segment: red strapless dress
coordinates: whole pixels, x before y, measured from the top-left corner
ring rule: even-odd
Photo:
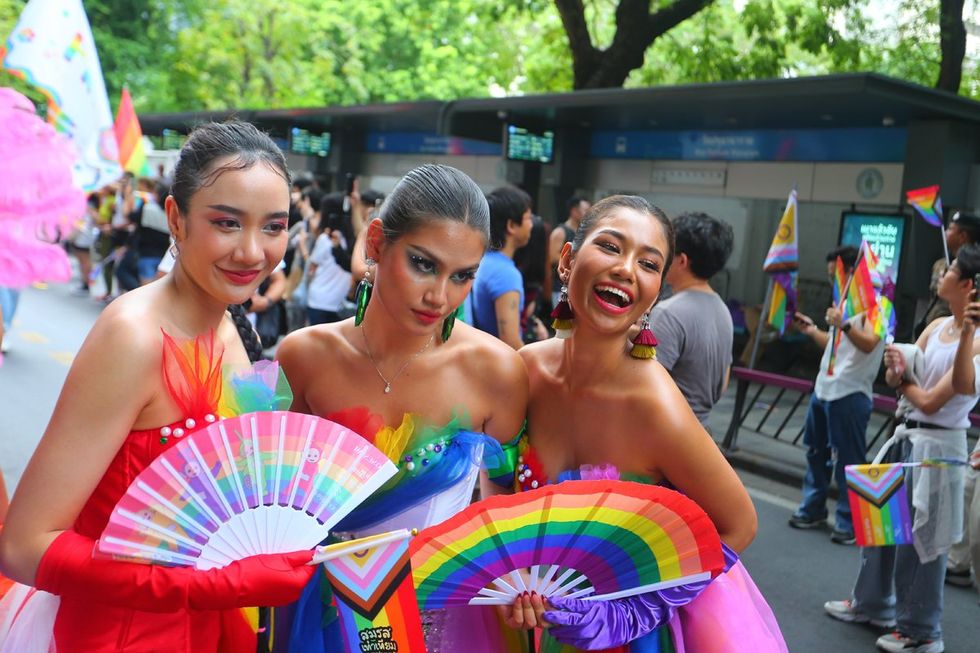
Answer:
[[[225,651],[250,652],[256,650],[256,637],[240,610],[208,611],[182,611],[174,613],[152,613],[98,604],[62,597],[54,625],[54,639],[58,653],[88,653],[124,651],[128,653]],[[78,533],[94,540],[98,539],[107,523],[112,510],[139,473],[163,452],[179,440],[173,436],[162,445],[160,428],[131,432],[77,518],[74,528]],[[176,423],[170,429],[184,427],[182,423]]]
[[[60,653],[146,653],[251,652],[256,650],[256,634],[241,610],[203,611],[188,610],[166,613],[151,613],[67,597],[58,598],[25,586],[16,586],[0,605],[0,653],[19,652],[26,646],[32,651],[56,651]],[[176,444],[184,432],[213,419],[217,413],[221,390],[221,353],[212,334],[179,344],[165,334],[163,364],[166,386],[183,414],[195,422],[184,419],[167,427],[131,431],[82,509],[73,527],[79,534],[96,541],[100,537],[116,504],[139,474],[162,453]]]

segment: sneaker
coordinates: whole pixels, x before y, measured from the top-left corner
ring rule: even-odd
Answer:
[[[943,653],[944,649],[944,644],[942,639],[931,640],[914,638],[898,632],[894,632],[879,637],[876,643],[877,648],[888,653]]]
[[[809,529],[822,528],[826,526],[826,516],[818,519],[811,517],[803,512],[797,511],[790,517],[788,522],[791,527],[798,529]]]
[[[856,543],[856,538],[853,532],[841,530],[834,528],[830,536],[830,540],[835,543],[843,545],[852,545]]]
[[[949,585],[968,588],[972,586],[973,582],[970,570],[968,569],[961,571],[954,571],[953,569],[947,568],[945,578],[945,582]]]
[[[90,293],[88,286],[76,286],[70,290],[70,295],[77,297],[89,297]]]
[[[891,628],[895,627],[896,623],[895,619],[874,619],[858,611],[854,608],[851,600],[844,600],[840,601],[828,601],[824,603],[825,612],[832,618],[848,623],[863,624],[869,624],[876,627],[883,628]]]

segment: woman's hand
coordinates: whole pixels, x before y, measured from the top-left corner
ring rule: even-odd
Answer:
[[[883,357],[883,363],[887,369],[891,371],[895,376],[900,378],[904,375],[906,368],[906,361],[901,349],[892,344],[886,346]]]
[[[516,630],[528,630],[538,627],[547,627],[551,625],[545,620],[543,615],[545,611],[552,608],[542,596],[535,593],[524,592],[523,594],[518,594],[513,603],[509,605],[496,606],[498,614],[507,626]]]
[[[980,326],[980,302],[973,301],[968,304],[964,310],[964,315],[963,319],[961,335],[965,336],[969,336],[971,341],[978,326]]]

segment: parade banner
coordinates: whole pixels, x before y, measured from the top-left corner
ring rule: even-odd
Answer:
[[[403,530],[326,547],[316,559],[323,560],[325,571],[334,593],[346,653],[424,653],[425,649],[416,595],[412,579],[412,568],[409,550],[410,532]]]
[[[30,0],[24,8],[15,27],[0,50],[0,67],[39,89],[48,99],[48,121],[73,142],[78,152],[78,158],[73,171],[76,184],[86,191],[95,190],[119,178],[123,172],[118,161],[118,149],[113,128],[113,118],[94,40],[81,0]]]

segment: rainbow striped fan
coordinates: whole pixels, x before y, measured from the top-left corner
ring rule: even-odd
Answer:
[[[724,563],[720,539],[712,522],[698,505],[680,493],[660,487],[620,481],[569,481],[514,495],[495,497],[473,504],[449,520],[421,532],[412,543],[413,574],[421,610],[461,605],[510,604],[519,593],[532,590],[542,595],[601,600],[629,596],[711,578],[722,572]]]
[[[331,528],[398,471],[386,456],[359,435],[335,423],[313,416],[284,411],[251,412],[214,423],[187,436],[142,471],[114,508],[97,546],[97,553],[121,559],[210,569],[256,554],[286,552],[312,548],[325,538]]]

